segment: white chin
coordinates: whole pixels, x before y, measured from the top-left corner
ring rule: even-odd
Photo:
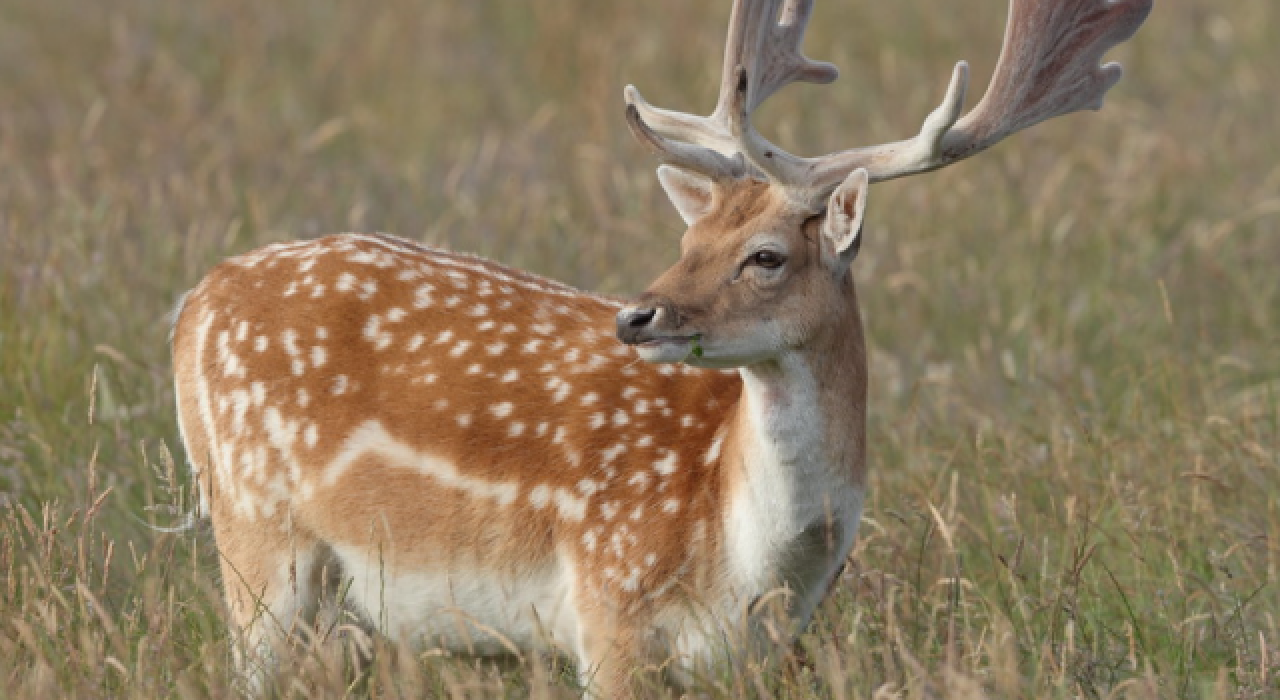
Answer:
[[[637,354],[644,361],[655,364],[670,363],[679,363],[690,357],[692,352],[691,342],[686,341],[671,341],[665,342],[639,345],[635,346]]]

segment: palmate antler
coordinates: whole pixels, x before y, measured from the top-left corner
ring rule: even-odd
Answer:
[[[812,0],[734,0],[718,101],[711,115],[703,117],[652,107],[632,85],[625,88],[628,122],[637,138],[667,163],[719,180],[747,175],[762,176],[816,206],[854,169],[867,168],[873,182],[939,169],[988,148],[1009,135],[1050,118],[1080,110],[1100,108],[1106,93],[1123,73],[1118,63],[1098,64],[1108,50],[1132,36],[1151,10],[1153,0],[1011,0],[1002,49],[988,92],[970,113],[961,117],[968,83],[968,63],[958,62],[942,103],[926,118],[918,136],[902,141],[849,150],[813,158],[797,157],[773,145],[751,126],[750,116],[765,99],[790,82],[830,83],[839,74],[834,65],[808,60],[799,50],[813,5]]]

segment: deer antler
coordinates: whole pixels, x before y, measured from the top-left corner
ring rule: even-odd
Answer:
[[[654,107],[645,100],[634,86],[627,85],[624,94],[628,107],[628,120],[638,139],[655,150],[665,162],[716,178],[725,176],[724,163],[704,154],[697,156],[695,166],[681,165],[691,155],[689,151],[672,148],[675,144],[668,140],[655,142],[654,136],[681,141],[700,149],[731,157],[743,152],[731,126],[740,111],[740,92],[745,92],[748,111],[752,111],[783,86],[798,81],[826,84],[835,80],[839,73],[834,65],[810,60],[801,53],[800,47],[812,10],[814,0],[768,0],[735,0],[731,15],[716,108],[711,115],[704,117]],[[739,68],[747,74],[747,83],[740,87]],[[644,133],[646,124],[653,128],[648,134]]]
[[[1118,64],[1097,65],[1106,51],[1131,37],[1149,14],[1153,0],[1012,0],[1001,53],[988,91],[972,112],[961,118],[968,82],[968,65],[962,61],[956,65],[943,102],[926,118],[918,135],[905,141],[849,150],[815,158],[800,158],[776,147],[752,128],[749,118],[759,104],[780,87],[792,81],[829,82],[837,75],[834,67],[804,58],[799,48],[812,7],[812,0],[791,0],[779,15],[778,0],[735,0],[717,110],[705,118],[651,107],[628,85],[626,99],[637,111],[633,130],[648,122],[667,139],[658,151],[670,164],[685,167],[675,157],[674,138],[688,143],[688,148],[714,152],[727,161],[739,152],[768,179],[816,205],[853,170],[865,167],[875,182],[942,168],[988,148],[1010,135],[1049,118],[1085,109],[1098,109],[1123,72]],[[705,169],[688,168],[708,175]],[[732,176],[726,169],[719,177]]]

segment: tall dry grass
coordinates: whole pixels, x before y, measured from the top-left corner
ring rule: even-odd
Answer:
[[[730,668],[702,684],[711,697],[1023,697],[1242,698],[1279,696],[1280,432],[1280,178],[1279,7],[1271,0],[1161,0],[1138,38],[1116,53],[1128,72],[1101,113],[1062,118],[943,173],[875,187],[858,275],[872,353],[871,494],[853,564],[801,643],[807,660],[783,654],[771,665]],[[235,691],[208,533],[163,534],[146,527],[177,523],[188,502],[172,406],[164,313],[216,260],[267,242],[346,229],[385,230],[481,254],[604,293],[635,293],[676,257],[680,226],[621,120],[621,86],[634,81],[657,103],[696,110],[710,106],[727,2],[541,0],[537,3],[302,0],[204,2],[9,0],[0,2],[0,569],[0,686],[8,697],[226,697]],[[806,154],[908,135],[938,97],[953,59],[970,58],[980,85],[995,61],[1004,0],[868,2],[823,0],[806,46],[810,55],[838,62],[844,74],[833,88],[789,88],[764,110],[763,129]],[[280,696],[572,696],[575,689],[556,659],[504,665],[418,654],[344,628],[288,665]],[[375,646],[374,663],[354,671],[353,652]]]

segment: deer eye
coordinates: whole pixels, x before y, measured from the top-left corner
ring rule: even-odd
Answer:
[[[768,249],[758,251],[752,254],[749,259],[750,264],[767,269],[775,269],[782,266],[785,263],[786,257],[779,253]]]

